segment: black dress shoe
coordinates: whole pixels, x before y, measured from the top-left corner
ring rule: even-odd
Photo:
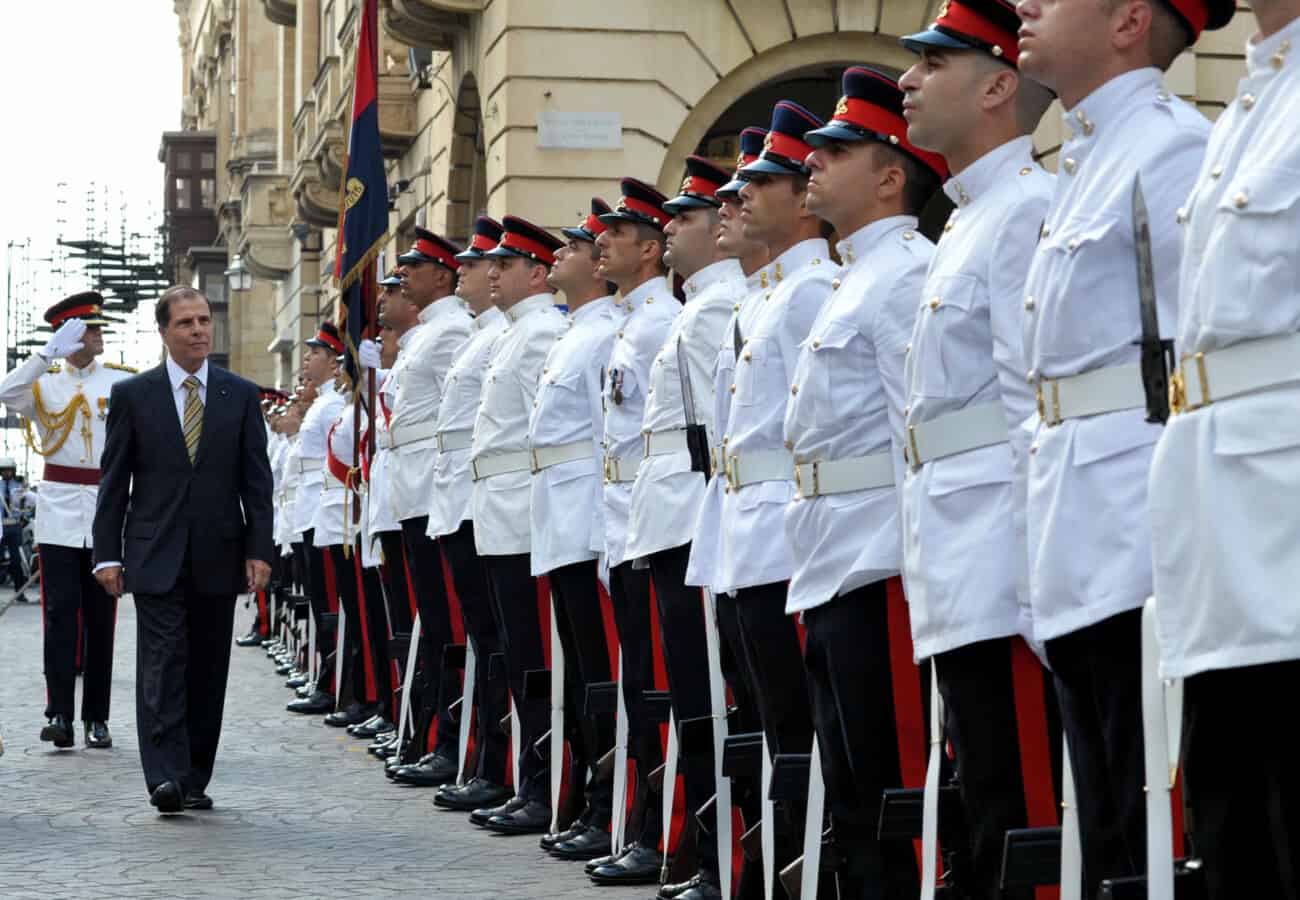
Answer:
[[[235,644],[241,647],[257,647],[263,644],[265,639],[254,630],[244,636],[236,639]]]
[[[344,709],[326,716],[323,724],[333,727],[344,727],[359,724],[365,721],[375,714],[374,708],[354,702]]]
[[[634,885],[658,883],[660,876],[663,859],[657,850],[633,843],[620,859],[610,864],[597,867],[589,873],[593,882],[602,885]]]
[[[292,672],[294,667],[292,661],[287,661],[278,664],[274,670],[277,675],[287,675]]]
[[[584,867],[585,873],[589,875],[598,868],[610,865],[616,862],[632,849],[633,844],[626,844],[622,850],[605,857],[601,857],[588,862]]]
[[[545,851],[549,852],[553,846],[578,836],[586,830],[587,825],[579,820],[574,822],[567,828],[557,832],[548,832],[542,835],[539,841],[539,846]]]
[[[44,742],[52,742],[56,748],[66,748],[74,746],[74,735],[72,725],[67,716],[58,714],[49,719],[47,725],[43,727],[40,733],[40,740]]]
[[[550,851],[551,855],[560,859],[575,861],[592,860],[609,855],[611,847],[610,833],[604,828],[592,826],[585,828],[582,833],[568,840],[555,844]]]
[[[704,878],[697,878],[695,885],[676,895],[672,900],[722,900],[722,894],[719,886]]]
[[[393,724],[380,716],[375,716],[366,722],[351,727],[347,730],[352,736],[361,739],[371,739],[384,732],[391,732],[394,728]]]
[[[211,810],[214,804],[212,798],[203,791],[193,790],[186,793],[183,802],[184,809],[201,810]]]
[[[469,818],[473,824],[484,826],[493,816],[509,814],[525,806],[527,801],[516,795],[494,807],[476,809],[472,811]]]
[[[549,828],[552,816],[550,804],[537,800],[530,800],[520,808],[508,813],[493,816],[484,824],[485,828],[502,834],[515,835],[543,833]]]
[[[310,676],[302,672],[290,676],[285,683],[286,687],[295,689],[306,686],[310,683]]]
[[[288,711],[296,713],[317,715],[330,712],[334,706],[334,696],[321,691],[313,691],[309,696],[290,702],[285,706]]]
[[[346,730],[349,735],[355,735],[357,729],[363,728],[381,720],[382,716],[375,714],[361,722],[348,725]]]
[[[85,731],[85,744],[88,748],[103,749],[110,748],[114,745],[111,734],[106,723],[101,721],[89,721],[84,723]]]
[[[453,781],[457,778],[459,766],[455,761],[443,756],[435,754],[434,758],[413,765],[398,767],[393,774],[393,779],[399,783],[422,787],[437,787]]]
[[[160,814],[168,814],[181,812],[183,808],[183,797],[180,789],[175,782],[167,781],[161,784],[152,791],[150,799],[150,804],[157,808]]]
[[[682,894],[698,885],[701,881],[701,877],[698,873],[686,881],[662,885],[657,895],[658,900],[672,900]]]
[[[460,786],[446,785],[439,789],[434,799],[435,805],[447,809],[466,812],[497,807],[512,797],[512,791],[508,788],[477,777]]]

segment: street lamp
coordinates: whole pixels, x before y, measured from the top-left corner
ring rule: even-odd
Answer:
[[[232,259],[229,267],[224,270],[230,292],[242,292],[250,290],[252,286],[252,274],[245,265],[240,255],[236,254]]]

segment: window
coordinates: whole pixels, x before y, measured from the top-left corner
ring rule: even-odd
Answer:
[[[174,180],[174,208],[178,210],[188,210],[192,208],[191,185],[191,179],[187,177],[176,177]]]
[[[215,169],[215,153],[210,151],[201,152],[200,159],[200,168],[205,171],[210,171]]]
[[[214,209],[216,205],[215,198],[215,179],[211,177],[204,177],[199,180],[200,188],[200,205],[202,209]]]
[[[320,31],[319,52],[322,61],[336,54],[336,36],[334,28],[334,6],[331,1],[325,5],[320,14]]]
[[[179,171],[186,171],[192,169],[192,153],[188,151],[177,151],[175,161],[175,168]]]

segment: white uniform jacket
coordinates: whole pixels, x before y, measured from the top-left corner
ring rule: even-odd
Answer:
[[[601,373],[611,351],[615,335],[624,318],[622,306],[611,296],[591,301],[567,316],[567,327],[551,347],[545,361],[529,424],[529,443],[534,450],[586,444],[586,455],[533,472],[531,486],[531,571],[541,576],[562,566],[597,558],[604,548],[601,482],[603,414],[601,404]]]
[[[10,411],[30,420],[48,464],[74,469],[97,470],[104,444],[109,398],[112,385],[131,376],[130,369],[94,361],[83,369],[76,369],[67,362],[52,366],[36,353],[0,379],[0,402]],[[92,546],[92,528],[99,485],[61,482],[47,474],[42,480],[37,499],[35,535],[36,543],[84,549]],[[55,427],[47,428],[45,422],[66,412],[72,418],[66,423],[49,422]]]
[[[286,551],[290,551],[293,543],[298,542],[301,538],[295,529],[295,514],[297,492],[301,476],[296,467],[298,440],[298,434],[285,435],[284,449],[278,462],[281,470],[280,491],[280,506],[281,514],[276,535],[276,543]]]
[[[714,459],[716,472],[706,485],[694,527],[686,576],[686,584],[706,587],[716,593],[717,561],[721,546],[720,525],[722,500],[726,484],[719,461],[726,450],[721,438],[726,433],[734,390],[735,358],[733,335],[737,326],[743,334],[748,332],[763,293],[774,283],[771,266],[765,266],[745,277],[742,289],[731,308],[732,312],[714,354],[712,370],[713,398],[712,420],[714,431],[709,439],[719,447]]]
[[[718,438],[713,419],[713,374],[719,345],[738,299],[744,294],[744,277],[737,260],[729,259],[712,263],[685,281],[686,302],[651,365],[642,430],[650,442],[676,435],[684,441],[686,421],[683,383],[679,365],[679,342],[688,367],[695,423],[704,425],[712,443]],[[690,456],[683,443],[682,449],[645,455],[640,465],[632,491],[625,554],[625,559],[637,559],[691,542],[705,491],[704,475],[690,470]]]
[[[332,386],[321,386],[320,392],[303,417],[294,454],[290,458],[290,473],[298,476],[293,527],[295,540],[300,540],[302,534],[313,527],[317,507],[320,503],[325,471],[326,443],[329,430],[347,399]],[[314,537],[315,546],[321,546],[318,538]]]
[[[1028,467],[1027,542],[1034,635],[1040,644],[1140,606],[1152,591],[1146,486],[1152,447],[1163,429],[1147,423],[1142,383],[1138,372],[1140,321],[1132,211],[1134,179],[1139,173],[1150,217],[1155,282],[1162,330],[1172,334],[1176,318],[1181,235],[1175,224],[1176,212],[1186,199],[1203,156],[1209,125],[1203,115],[1165,89],[1158,70],[1147,68],[1120,75],[1097,89],[1064,117],[1072,136],[1063,143],[1054,196],[1026,282],[1024,330],[1029,384],[1128,365],[1121,410],[1045,424],[1038,414]],[[1045,385],[1046,410],[1051,415],[1050,385]]]
[[[437,430],[443,437],[443,448],[437,453],[429,502],[429,520],[426,532],[431,539],[456,532],[464,520],[471,518],[471,499],[472,483],[470,469],[471,446],[468,439],[472,434],[482,392],[483,380],[495,342],[507,324],[506,316],[495,306],[476,316],[470,339],[458,350],[448,374],[438,414]]]
[[[1024,136],[991,151],[948,182],[944,188],[957,207],[943,236],[920,295],[906,373],[907,425],[914,426],[982,405],[1005,417],[1007,443],[981,447],[930,461],[917,471],[907,466],[903,487],[904,574],[917,660],[976,642],[1018,634],[1032,640],[1025,538],[1025,480],[1029,434],[1023,426],[1036,409],[1034,392],[1026,381],[1022,325],[1025,279],[1053,192],[1053,177],[1034,162],[1032,139]]]
[[[1300,355],[1295,348],[1300,326],[1300,239],[1300,149],[1294,137],[1300,111],[1300,20],[1247,49],[1248,72],[1214,129],[1199,179],[1186,208],[1180,312],[1176,345],[1178,356],[1205,353],[1211,405],[1172,417],[1156,451],[1150,479],[1150,504],[1163,678],[1178,678],[1213,669],[1271,663],[1300,657],[1300,603],[1295,602],[1300,576],[1300,522],[1295,503],[1300,491]],[[1266,361],[1288,360],[1291,382],[1219,399],[1215,351],[1246,353],[1247,367],[1258,378]],[[1289,355],[1251,342],[1269,339],[1291,340]],[[1191,378],[1187,388],[1189,403],[1202,402],[1199,378]]]
[[[682,309],[664,277],[655,277],[641,284],[623,299],[628,316],[616,336],[605,375],[604,396],[604,436],[606,477],[603,492],[606,561],[611,568],[627,560],[626,545],[633,484],[644,454],[644,438],[642,432],[652,362]]]
[[[785,446],[784,427],[787,402],[798,389],[794,382],[800,347],[829,296],[839,268],[830,260],[828,244],[822,239],[810,239],[791,247],[771,263],[775,284],[758,296],[750,332],[742,332],[743,348],[734,373],[735,389],[724,439],[728,467],[736,467],[743,479],[747,459],[785,454],[788,472],[781,477],[723,490],[720,523],[720,551],[716,578],[717,590],[732,593],[741,588],[786,581],[793,575],[794,566],[784,529],[784,511],[794,495],[793,457]]]
[[[327,458],[324,468],[319,497],[312,520],[314,546],[321,547],[350,545],[356,536],[357,527],[352,521],[353,508],[343,481],[333,472]],[[353,405],[350,398],[341,394],[343,400],[334,419],[330,422],[326,432],[328,452],[342,465],[351,467],[353,451]]]
[[[902,476],[903,368],[921,286],[935,246],[916,230],[916,217],[902,216],[878,220],[848,236],[836,246],[844,266],[800,350],[792,382],[800,391],[789,395],[784,423],[784,436],[798,463],[824,463],[866,457],[882,458],[893,466],[894,478],[888,485],[792,500],[784,513],[785,536],[794,562],[786,609],[790,614],[825,604],[836,596],[898,574],[901,568],[897,486]]]
[[[401,521],[427,515],[437,448],[434,434],[446,376],[455,352],[469,338],[473,321],[459,297],[451,294],[428,305],[419,313],[420,327],[412,338],[402,342],[398,357],[388,378],[392,417],[389,422],[392,451],[388,465],[389,495],[396,518]]]
[[[566,324],[565,316],[556,307],[553,293],[532,295],[504,312],[507,324],[494,343],[491,358],[485,376],[473,434],[471,469],[488,458],[511,454],[526,456],[529,448],[529,422],[547,354]],[[478,479],[472,487],[472,513],[476,546],[479,555],[512,555],[529,553],[531,545],[531,523],[530,512],[531,474],[526,461],[523,467]]]
[[[380,533],[400,531],[400,526],[392,506],[388,472],[391,450],[387,449],[391,410],[387,408],[387,399],[383,391],[388,375],[387,370],[378,370],[376,374],[376,406],[374,422],[375,438],[374,452],[370,460],[366,495],[365,524],[367,545]],[[363,414],[363,440],[368,440],[368,424]]]

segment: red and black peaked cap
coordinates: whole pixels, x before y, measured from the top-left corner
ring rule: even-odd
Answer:
[[[413,263],[433,262],[441,265],[454,273],[460,267],[455,255],[461,252],[461,248],[442,237],[424,229],[416,227],[416,240],[408,251],[398,256],[397,261],[401,266]]]
[[[622,197],[614,210],[599,217],[601,222],[608,226],[621,221],[638,223],[662,230],[673,217],[664,208],[667,198],[652,187],[634,178],[623,178],[620,183]]]
[[[344,343],[341,337],[337,326],[332,322],[327,320],[321,322],[317,334],[313,337],[306,340],[305,344],[312,347],[319,347],[329,350],[338,355],[342,355],[344,351]]]
[[[904,47],[916,53],[928,48],[983,51],[1013,67],[1017,64],[1019,55],[1018,32],[1021,25],[1013,0],[948,0],[940,9],[937,17],[927,30],[900,38]]]
[[[888,144],[903,152],[931,170],[942,180],[948,177],[948,168],[943,156],[919,149],[907,139],[908,125],[903,116],[903,93],[895,79],[877,70],[862,65],[846,69],[842,77],[842,96],[837,105],[832,119],[825,126],[807,133],[804,137],[813,148],[836,142],[854,142],[872,140]]]
[[[469,245],[465,250],[457,254],[455,258],[461,262],[484,259],[487,252],[496,248],[501,239],[504,229],[500,222],[486,216],[479,216],[475,222],[473,236]]]
[[[103,296],[95,291],[86,291],[74,294],[50,306],[44,313],[44,319],[51,327],[56,329],[67,321],[76,318],[82,319],[87,326],[107,326],[111,322],[103,316]]]
[[[718,188],[730,181],[731,175],[702,156],[692,155],[686,158],[686,175],[682,183],[679,195],[666,202],[663,208],[670,214],[676,216],[689,209],[706,207],[716,209],[721,206],[721,201],[716,196]]]
[[[1193,43],[1206,30],[1218,30],[1228,25],[1236,11],[1236,0],[1164,0],[1167,6],[1171,8],[1188,28]]]
[[[810,172],[803,162],[813,148],[804,141],[804,134],[822,127],[824,123],[821,119],[794,101],[782,100],[774,108],[770,129],[764,139],[763,150],[759,157],[739,170],[741,176],[766,175],[806,175]]]
[[[737,170],[729,182],[719,187],[714,194],[721,200],[733,199],[739,192],[746,180],[739,174],[744,167],[754,162],[762,152],[767,130],[763,128],[751,126],[742,130],[739,136],[740,151],[737,160]]]
[[[555,251],[564,244],[544,229],[518,217],[506,215],[502,221],[504,231],[499,246],[484,253],[485,257],[502,258],[516,256],[526,258],[549,267],[555,263]]]
[[[601,216],[610,213],[611,209],[607,202],[598,197],[591,197],[590,214],[575,227],[561,229],[562,233],[569,239],[594,243],[597,237],[608,228],[600,219]]]

